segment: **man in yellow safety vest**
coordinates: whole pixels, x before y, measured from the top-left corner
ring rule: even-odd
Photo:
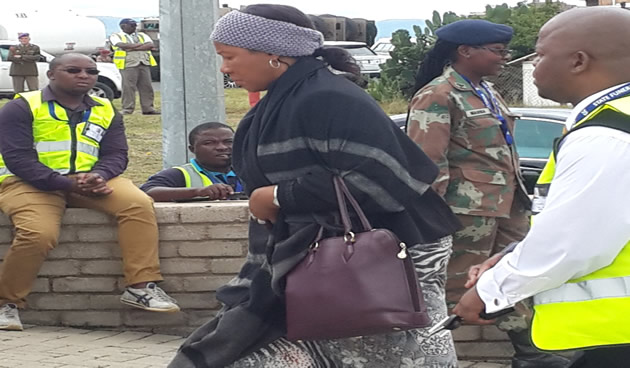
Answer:
[[[118,237],[121,250],[126,287],[120,302],[134,307],[157,312],[176,312],[180,307],[156,284],[163,279],[160,272],[158,252],[158,229],[152,200],[129,180],[119,176],[125,170],[128,160],[128,150],[122,119],[109,100],[87,95],[97,81],[98,71],[95,62],[85,55],[69,53],[56,58],[51,62],[47,73],[50,83],[44,90],[21,93],[0,110],[0,210],[9,217],[15,227],[15,236],[0,268],[0,330],[23,330],[17,309],[23,307],[49,251],[57,245],[62,217],[67,206],[96,209],[114,216],[118,223]]]
[[[150,37],[144,33],[136,31],[137,24],[135,20],[128,18],[120,20],[120,27],[122,32],[112,34],[109,39],[114,51],[113,62],[120,71],[122,76],[122,114],[132,114],[135,108],[135,101],[136,91],[139,93],[141,109],[144,115],[155,115],[160,113],[154,107],[154,92],[151,83],[151,78],[150,67],[158,65],[151,52],[154,47],[153,43]]]
[[[580,350],[570,367],[591,368],[599,367],[614,368],[628,367],[630,363],[630,198],[627,191],[630,186],[630,63],[630,12],[620,8],[597,8],[574,9],[559,14],[541,28],[537,44],[534,77],[540,96],[564,103],[570,103],[575,107],[567,120],[569,131],[556,145],[553,155],[539,180],[537,206],[538,214],[528,235],[509,253],[472,268],[469,274],[470,284],[477,284],[463,296],[454,310],[466,323],[479,324],[490,323],[479,319],[479,313],[484,310],[489,313],[505,309],[526,298],[533,297],[532,341],[538,349],[549,351]]]

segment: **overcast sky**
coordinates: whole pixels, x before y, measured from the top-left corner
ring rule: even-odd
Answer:
[[[429,19],[433,10],[437,10],[441,13],[445,11],[453,11],[459,14],[467,14],[471,12],[480,12],[484,10],[486,4],[497,5],[505,2],[511,6],[516,4],[518,0],[443,0],[439,1],[423,0],[280,0],[260,0],[256,1],[242,0],[229,1],[225,0],[220,0],[220,4],[225,4],[236,9],[242,5],[258,3],[272,3],[290,5],[294,6],[308,14],[321,14],[326,13],[349,17],[360,17],[374,20],[397,19]],[[14,1],[8,4],[4,4],[8,0],[2,0],[3,14],[8,10],[49,12],[72,11],[82,15],[133,17],[153,16],[159,14],[159,0],[107,0],[103,1],[87,0],[28,0]],[[585,5],[585,0],[565,0],[565,2],[574,5]]]

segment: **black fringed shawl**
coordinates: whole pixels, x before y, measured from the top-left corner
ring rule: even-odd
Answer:
[[[277,184],[279,201],[281,205],[280,217],[271,232],[255,222],[250,222],[248,258],[239,275],[216,293],[217,297],[225,306],[218,316],[199,328],[188,338],[169,368],[188,368],[223,367],[283,336],[285,329],[284,305],[282,296],[284,276],[304,255],[321,225],[331,228],[336,216],[337,206],[332,180],[333,175],[341,175],[374,226],[390,229],[410,246],[432,241],[456,231],[459,223],[445,203],[430,187],[438,172],[437,167],[410,139],[395,126],[370,96],[345,78],[332,74],[322,61],[309,57],[301,58],[270,86],[267,94],[240,122],[234,141],[233,164],[248,193],[262,186]]]

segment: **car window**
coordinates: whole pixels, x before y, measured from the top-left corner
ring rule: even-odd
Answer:
[[[366,47],[347,48],[343,47],[353,56],[374,56],[375,54],[372,50]]]
[[[515,135],[518,154],[522,158],[532,158],[547,159],[553,149],[553,145],[554,139],[562,135],[564,125],[563,123],[546,120],[530,118],[522,118],[516,120]]]
[[[9,50],[8,47],[0,47],[0,56],[1,60],[7,61],[8,59]]]

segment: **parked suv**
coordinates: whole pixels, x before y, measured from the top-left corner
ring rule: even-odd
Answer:
[[[107,98],[111,100],[121,96],[122,88],[122,78],[118,70],[113,63],[96,62],[97,67],[100,73],[96,84],[90,93],[90,95]],[[16,41],[0,40],[0,97],[13,97],[13,90],[12,79],[9,73],[11,62],[7,60],[10,47],[18,43]],[[48,84],[48,79],[46,75],[48,68],[48,63],[55,57],[41,49],[41,58],[37,65],[39,76],[39,83],[40,89],[44,87]]]
[[[368,77],[380,77],[381,69],[380,65],[384,63],[389,58],[386,56],[378,55],[373,51],[363,42],[343,41],[324,41],[324,47],[336,47],[346,49],[358,63],[361,69],[361,74]]]

